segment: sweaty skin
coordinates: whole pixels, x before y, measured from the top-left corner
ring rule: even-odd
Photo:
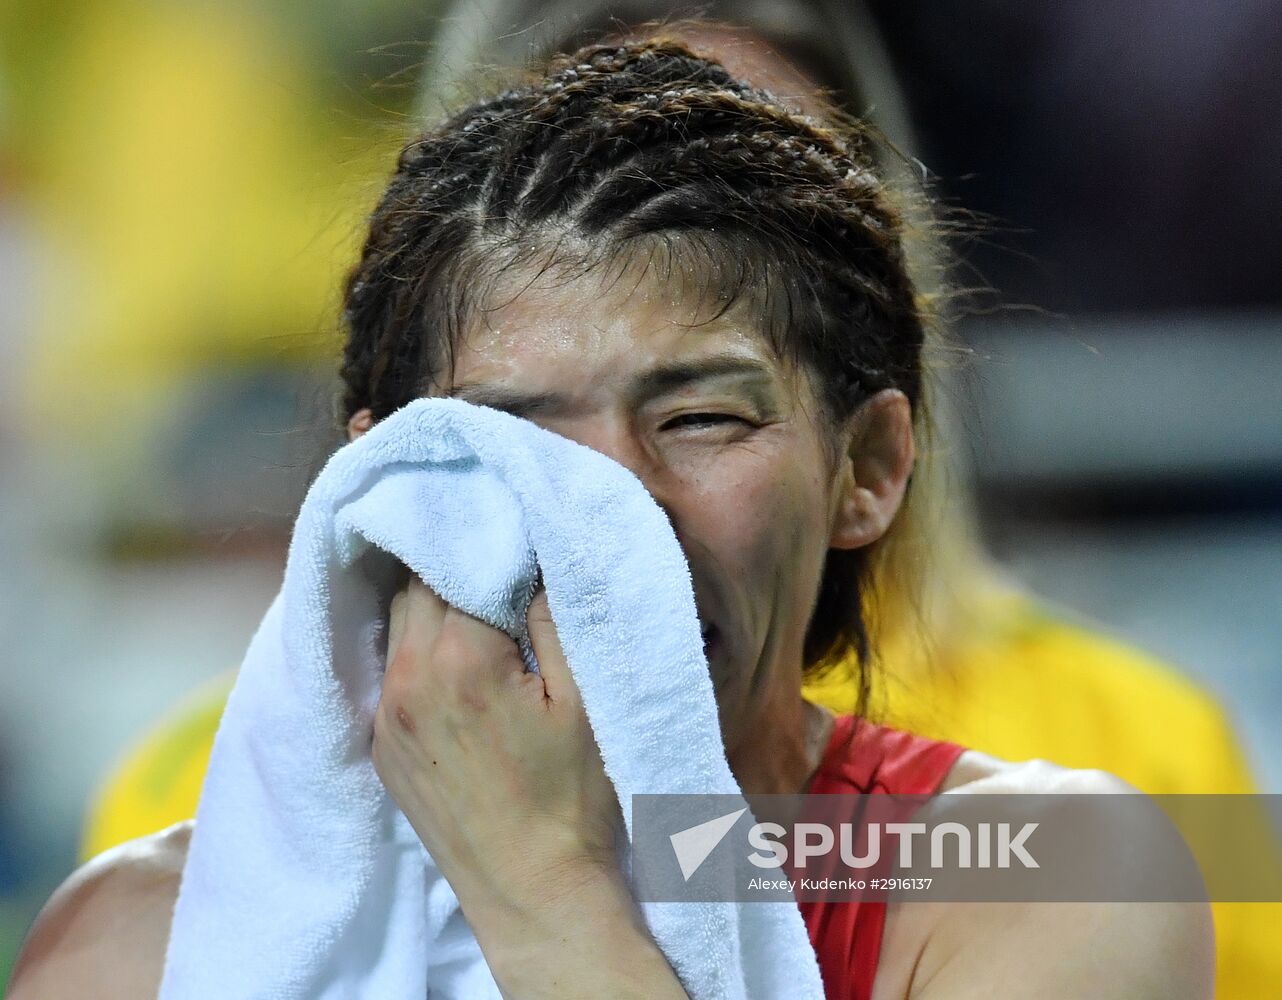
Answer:
[[[806,788],[826,744],[832,718],[801,698],[802,645],[828,550],[868,545],[884,533],[901,502],[912,462],[911,413],[903,394],[890,390],[873,397],[847,426],[827,430],[808,379],[770,352],[763,339],[735,310],[709,322],[668,283],[650,279],[604,282],[589,276],[521,283],[459,345],[451,380],[430,390],[505,408],[608,455],[634,471],[668,514],[690,564],[728,758],[746,793],[798,792]],[[390,618],[394,634],[371,748],[377,772],[448,878],[507,997],[684,997],[610,859],[619,813],[542,597],[532,606],[530,625],[543,676],[525,675],[515,647],[504,635],[447,606],[417,582],[398,597]],[[916,904],[890,910],[875,997],[1202,998],[1209,995],[1210,933],[1205,907]],[[104,998],[154,996],[190,823],[105,855],[71,877],[40,916],[14,974],[13,1000],[94,995]],[[1010,765],[967,752],[946,779],[945,791],[1125,790],[1113,779],[1040,765]],[[368,414],[358,414],[349,429],[354,437],[368,427]]]

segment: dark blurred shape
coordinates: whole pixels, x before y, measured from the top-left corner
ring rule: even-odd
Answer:
[[[24,881],[23,859],[25,852],[12,814],[11,805],[13,798],[10,776],[9,756],[0,744],[0,895],[12,893],[21,887]]]
[[[977,246],[971,258],[1005,300],[1072,312],[1282,305],[1279,261],[1282,257],[1282,127],[1282,4],[1274,0],[1162,0],[1152,3],[1026,3],[992,0],[963,4],[869,0],[893,54],[921,143],[920,155],[939,176],[951,201],[993,216],[1009,231],[994,236],[1007,251]]]

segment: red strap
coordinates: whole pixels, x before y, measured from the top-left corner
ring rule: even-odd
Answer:
[[[933,741],[859,720],[852,716],[837,717],[829,745],[809,789],[810,794],[871,793],[929,795],[936,792],[964,748],[950,743]],[[883,902],[798,902],[819,962],[827,1000],[870,1000],[881,947],[886,907]]]

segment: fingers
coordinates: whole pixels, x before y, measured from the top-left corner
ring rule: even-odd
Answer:
[[[448,604],[412,573],[406,588],[393,599],[389,613],[388,672],[397,675],[412,674],[420,683],[429,675],[446,688],[458,682],[474,689],[477,684],[496,684],[509,674],[524,669],[515,642],[501,631]]]
[[[430,649],[443,623],[447,606],[416,574],[410,574],[406,587],[393,598],[389,612],[389,628],[387,662],[392,663],[404,643],[408,642],[415,651]]]
[[[532,646],[539,665],[539,670],[544,679],[547,696],[555,700],[578,699],[578,690],[572,678],[556,628],[551,616],[546,590],[540,586],[531,600],[527,613],[527,625]]]

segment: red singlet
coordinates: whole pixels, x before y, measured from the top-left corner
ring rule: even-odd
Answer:
[[[810,794],[872,793],[934,795],[964,748],[950,743],[936,742],[846,716],[838,716],[824,757],[810,784]],[[871,996],[882,940],[886,908],[885,902],[798,902],[817,956],[828,1000],[868,1000]]]

